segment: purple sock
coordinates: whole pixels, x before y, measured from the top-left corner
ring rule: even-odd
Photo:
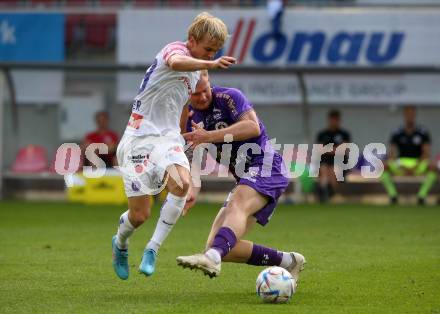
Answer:
[[[283,253],[276,250],[255,244],[253,244],[253,247],[251,256],[247,262],[247,264],[259,266],[279,266],[281,263],[283,255]]]
[[[230,228],[226,227],[221,227],[217,233],[214,239],[213,243],[211,247],[212,248],[216,249],[220,254],[222,258],[229,253],[231,249],[235,246],[237,241],[236,236],[232,230]]]

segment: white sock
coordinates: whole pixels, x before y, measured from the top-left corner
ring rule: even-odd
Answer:
[[[215,249],[211,248],[209,250],[205,252],[205,255],[211,260],[215,263],[218,264],[221,262],[221,256],[219,252]]]
[[[283,268],[285,268],[289,267],[292,263],[292,256],[287,252],[282,252],[283,254],[282,260],[280,265],[279,266]]]
[[[117,233],[116,244],[118,248],[124,250],[128,248],[128,239],[132,234],[135,230],[135,229],[130,222],[128,216],[129,211],[125,211],[120,217],[119,223],[119,227]]]
[[[152,249],[157,253],[160,247],[170,232],[180,216],[186,202],[186,196],[182,197],[176,196],[170,193],[168,193],[167,197],[164,203],[163,203],[159,219],[157,223],[156,228],[153,235],[151,239],[148,243],[146,247],[148,249]]]

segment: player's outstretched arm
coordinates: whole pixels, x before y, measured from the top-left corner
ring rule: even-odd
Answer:
[[[180,55],[175,55],[171,56],[168,60],[168,65],[172,70],[177,71],[194,71],[208,69],[218,69],[216,68],[227,69],[232,65],[236,63],[236,59],[232,57],[228,56],[223,56],[217,59],[213,60],[206,60],[198,59],[188,56]]]

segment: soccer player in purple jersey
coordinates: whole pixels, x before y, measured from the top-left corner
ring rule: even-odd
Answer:
[[[181,266],[199,269],[211,277],[219,276],[222,262],[246,263],[259,266],[280,266],[289,271],[296,280],[305,263],[304,255],[294,252],[283,252],[247,241],[242,239],[257,221],[262,226],[266,225],[274,212],[278,199],[288,185],[288,180],[284,174],[286,170],[281,157],[269,144],[265,127],[258,118],[249,100],[238,90],[233,88],[217,87],[211,88],[206,71],[201,77],[191,98],[187,123],[187,133],[182,135],[193,148],[202,143],[214,143],[219,152],[224,144],[225,135],[233,138],[229,168],[237,181],[236,187],[232,190],[223,206],[220,210],[214,221],[207,241],[205,253],[186,256],[177,257],[177,263]],[[193,206],[200,188],[192,187],[192,195],[188,198],[185,210]],[[261,147],[261,153],[251,154],[247,150],[239,149],[243,144]],[[265,154],[271,154],[273,162],[268,164],[265,158]],[[244,168],[251,176],[244,176],[237,173]],[[220,152],[215,158],[220,161]],[[240,156],[243,152],[247,156]]]

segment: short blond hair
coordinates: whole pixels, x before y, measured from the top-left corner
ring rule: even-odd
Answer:
[[[206,12],[203,12],[196,16],[191,24],[188,29],[188,38],[193,37],[198,43],[203,39],[205,35],[208,35],[210,39],[214,41],[223,46],[228,36],[228,31],[227,27],[224,22],[220,19]]]

